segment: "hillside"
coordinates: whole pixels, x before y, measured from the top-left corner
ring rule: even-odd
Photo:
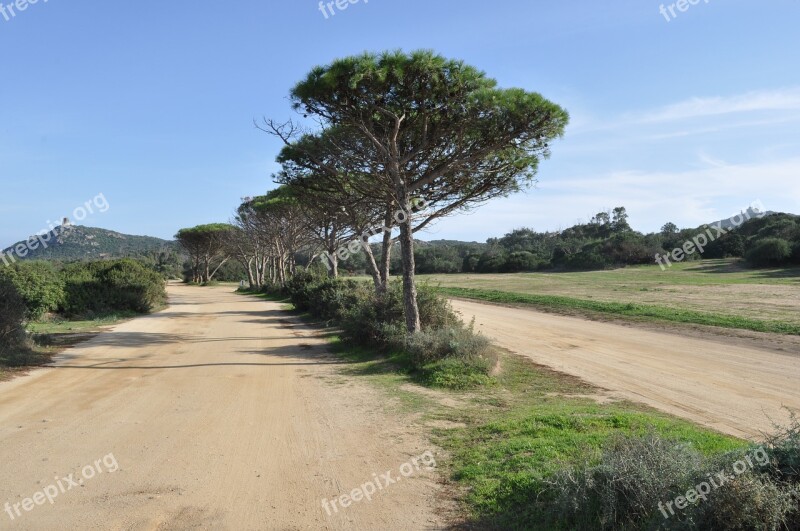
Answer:
[[[81,226],[71,225],[64,228],[58,226],[50,235],[50,241],[46,246],[40,245],[35,249],[29,251],[25,257],[21,258],[17,252],[11,251],[20,245],[25,245],[25,241],[20,241],[3,251],[4,256],[12,254],[16,259],[35,260],[79,260],[117,258],[133,256],[139,256],[161,251],[175,249],[175,243],[153,237],[128,235],[104,229]],[[48,240],[45,235],[43,239]]]
[[[752,219],[759,219],[780,214],[772,211],[761,212],[752,208],[748,208],[741,217],[737,218],[736,216],[715,222],[707,225],[712,226],[719,224],[725,230],[735,228]]]

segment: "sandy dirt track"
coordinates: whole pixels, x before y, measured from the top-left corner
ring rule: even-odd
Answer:
[[[402,479],[403,464],[431,449],[416,428],[405,425],[402,417],[387,413],[376,391],[339,374],[338,362],[326,353],[324,339],[280,310],[279,305],[233,294],[230,288],[195,288],[172,285],[170,310],[125,323],[70,351],[56,366],[0,385],[0,504],[16,504],[59,481],[66,491],[12,521],[1,505],[0,529],[236,529],[428,529],[441,526],[434,515],[438,489],[434,473],[423,468]],[[347,493],[389,471],[392,479],[401,478],[368,501],[363,500],[328,516],[320,502]],[[65,478],[72,472],[79,479],[85,467],[110,454],[114,456],[96,467],[103,471],[72,490]]]
[[[772,432],[773,421],[783,424],[790,418],[784,406],[800,411],[800,353],[780,353],[772,350],[744,347],[724,338],[699,339],[616,324],[597,322],[522,309],[458,300],[452,304],[468,321],[474,316],[479,330],[507,349],[530,358],[535,362],[581,378],[608,391],[613,396],[643,403],[658,409],[708,426],[721,432],[748,438],[760,438],[762,432]]]

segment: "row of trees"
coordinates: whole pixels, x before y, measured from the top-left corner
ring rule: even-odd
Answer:
[[[415,249],[416,271],[420,274],[475,273],[503,273],[547,271],[593,270],[655,263],[656,253],[662,256],[702,233],[707,233],[707,227],[681,229],[673,223],[666,223],[660,231],[646,234],[634,230],[629,226],[627,213],[624,207],[617,207],[612,211],[597,213],[589,222],[576,225],[560,231],[538,232],[529,228],[517,229],[499,238],[491,238],[485,243],[450,241],[424,242]],[[743,258],[754,267],[800,264],[800,217],[788,214],[772,214],[762,217],[754,217],[737,228],[727,225],[725,234],[708,243],[702,252],[687,256],[685,260],[724,258]],[[343,266],[348,271],[356,274],[366,272],[366,264],[359,255],[349,259]],[[392,259],[391,272],[400,271],[399,260]]]
[[[213,255],[212,248],[219,249],[209,270],[226,280],[237,280],[248,276],[252,288],[284,283],[300,265],[326,264],[330,278],[337,277],[342,267],[349,274],[372,274],[378,287],[383,287],[388,276],[402,273],[402,263],[398,252],[399,244],[387,231],[379,243],[362,246],[363,239],[335,212],[328,213],[330,225],[320,223],[320,212],[304,200],[286,198],[290,189],[302,195],[306,190],[284,187],[263,197],[246,199],[238,210],[233,224],[223,226],[226,232],[225,245],[217,246],[216,230],[197,227],[194,232],[208,233],[207,244],[189,263],[204,264],[203,256]],[[517,229],[500,238],[491,238],[485,243],[449,241],[418,242],[414,250],[415,273],[419,274],[464,273],[507,273],[549,270],[591,270],[653,263],[656,254],[664,254],[705,231],[703,227],[680,229],[673,223],[666,223],[659,232],[644,234],[633,230],[628,223],[625,207],[617,207],[612,211],[599,213],[588,223],[553,232],[538,232],[528,228]],[[754,267],[800,264],[800,217],[787,214],[772,214],[763,218],[752,219],[708,244],[703,253],[687,256],[687,260],[706,258],[745,258]],[[204,268],[189,267],[187,279],[205,282]],[[217,267],[228,257],[235,267]],[[347,246],[356,243],[354,252]],[[270,231],[274,226],[282,229]],[[365,230],[368,235],[375,231]]]
[[[307,250],[311,262],[320,258],[336,277],[339,261],[354,253],[363,252],[378,295],[387,292],[393,243],[399,242],[406,328],[411,335],[421,330],[415,278],[415,234],[437,219],[479,206],[489,200],[516,192],[533,182],[541,159],[548,157],[550,141],[561,136],[569,119],[566,111],[538,94],[518,89],[499,89],[495,81],[471,66],[425,51],[410,53],[394,52],[345,58],[315,69],[290,92],[293,108],[316,127],[310,130],[297,121],[279,122],[266,119],[257,127],[280,140],[285,145],[277,159],[283,169],[274,178],[282,186],[266,196],[244,200],[231,225],[198,227],[179,232],[178,239],[196,266],[193,280],[207,282],[214,278],[213,266],[232,256],[244,264],[253,287],[269,282],[283,284],[294,271],[297,252]],[[223,235],[228,244],[215,247],[216,235]],[[378,236],[377,253],[367,241]],[[194,237],[198,232],[203,235],[198,246]]]

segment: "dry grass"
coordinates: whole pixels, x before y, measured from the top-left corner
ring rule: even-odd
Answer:
[[[604,302],[632,303],[719,314],[800,325],[800,268],[772,270],[750,270],[731,260],[709,260],[678,265],[664,272],[657,266],[645,266],[598,272],[559,273],[429,275],[420,277],[440,286],[492,290],[523,294],[554,295]]]

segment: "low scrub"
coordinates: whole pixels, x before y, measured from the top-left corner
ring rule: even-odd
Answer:
[[[442,297],[431,287],[424,285],[418,287],[418,303],[423,331],[413,335],[406,334],[402,287],[399,281],[391,284],[385,293],[377,294],[371,284],[352,280],[320,278],[308,273],[298,273],[285,287],[289,299],[297,310],[306,312],[340,328],[342,340],[346,343],[372,349],[379,353],[401,353],[404,360],[423,382],[433,386],[453,388],[467,388],[485,383],[494,364],[490,341],[475,332],[473,326],[465,326],[454,313],[448,301]]]
[[[780,238],[766,238],[757,242],[755,246],[747,253],[747,259],[750,264],[755,267],[775,267],[787,264],[792,254],[792,248],[789,242]]]
[[[691,511],[692,516],[691,520],[692,528],[700,530],[711,529],[723,531],[774,530],[798,529],[797,525],[800,521],[797,517],[798,504],[795,498],[798,493],[794,488],[774,482],[769,476],[750,474],[735,478],[708,498],[708,502],[700,505]]]
[[[362,283],[352,280],[337,280],[327,279],[318,283],[311,284],[307,289],[309,312],[315,317],[334,323],[341,322],[348,310],[358,304],[362,298],[365,287]]]
[[[24,300],[13,283],[6,278],[0,277],[0,364],[8,366],[18,365],[20,355],[24,355],[28,350],[26,333],[24,324],[26,311]]]
[[[459,358],[477,359],[490,349],[490,342],[486,337],[474,332],[474,322],[465,327],[462,323],[444,327],[428,329],[416,334],[405,337],[404,349],[410,356],[415,366],[420,367],[449,358]]]
[[[0,268],[0,276],[13,284],[23,301],[26,311],[26,317],[30,320],[37,320],[43,317],[46,313],[55,311],[64,301],[64,281],[60,274],[51,264],[44,262],[19,262],[10,266]]]
[[[594,527],[600,529],[620,529],[644,527],[657,523],[662,516],[658,514],[659,504],[672,499],[681,491],[687,490],[702,462],[702,456],[693,448],[666,440],[654,434],[643,437],[620,437],[612,440],[600,457],[598,464],[561,472],[555,476],[553,489],[556,493],[551,519],[565,525]]]
[[[51,264],[40,262],[26,262],[0,269],[0,364],[7,366],[24,366],[40,364],[44,358],[41,352],[33,347],[33,342],[42,347],[42,336],[28,336],[25,326],[65,318],[92,318],[110,315],[126,315],[149,312],[166,304],[166,292],[163,279],[160,274],[136,261],[130,260],[77,262],[58,269]]]
[[[800,500],[797,480],[798,426],[795,420],[793,427],[767,444],[708,458],[692,447],[651,433],[645,436],[615,438],[603,450],[594,464],[557,473],[552,480],[548,496],[552,501],[549,518],[563,528],[577,527],[610,530],[633,529],[670,529],[769,530],[800,529]]]
[[[71,317],[80,316],[88,317],[117,312],[147,313],[164,305],[167,299],[164,282],[159,274],[135,261],[125,260],[73,264],[64,269],[65,287],[65,298],[62,308],[64,314]]]

